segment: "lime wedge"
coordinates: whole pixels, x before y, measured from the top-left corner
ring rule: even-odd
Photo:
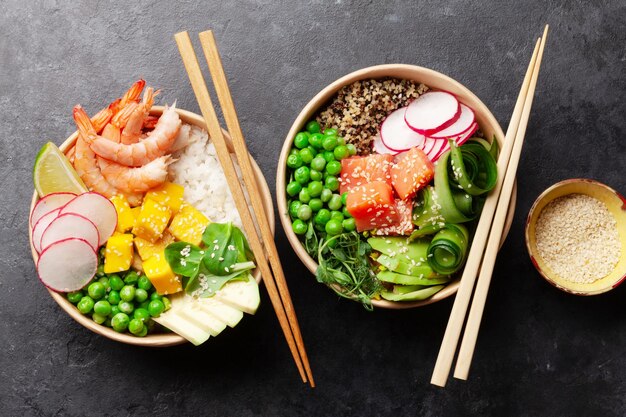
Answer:
[[[34,186],[40,197],[57,192],[70,192],[78,194],[88,191],[86,187],[67,158],[54,143],[48,142],[41,148],[36,157],[33,169],[33,176]]]

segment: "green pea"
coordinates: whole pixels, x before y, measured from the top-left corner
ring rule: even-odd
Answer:
[[[352,155],[356,155],[357,151],[356,146],[350,143],[346,145],[347,149],[348,149],[349,155],[354,156]]]
[[[133,314],[133,318],[142,320],[144,322],[148,321],[150,319],[150,315],[147,309],[145,308],[138,308],[134,310]]]
[[[124,285],[124,282],[119,275],[115,274],[109,276],[109,284],[112,290],[118,291],[121,290]]]
[[[323,156],[316,156],[311,162],[311,169],[318,171],[323,171],[326,165],[326,161]]]
[[[71,292],[67,294],[67,298],[72,304],[76,304],[80,301],[83,296],[83,295],[82,291],[78,290],[80,291]]]
[[[103,316],[108,316],[111,312],[111,305],[108,301],[104,300],[99,300],[101,301],[96,302],[93,309],[95,313],[99,314]]]
[[[301,184],[295,181],[292,181],[287,185],[286,190],[287,194],[292,197],[296,195],[300,192],[302,188]]]
[[[330,210],[341,210],[342,206],[343,206],[341,202],[341,196],[337,194],[333,194],[333,195],[330,200],[327,204]]]
[[[301,202],[305,204],[309,202],[311,198],[310,195],[310,194],[307,188],[303,188],[298,195],[298,197]]]
[[[90,284],[88,288],[88,293],[91,298],[95,300],[98,300],[105,296],[106,292],[105,286],[101,283],[99,282],[95,282],[91,284]]]
[[[112,317],[121,312],[118,306],[117,305],[113,305],[111,308],[111,314],[110,312],[109,316]]]
[[[298,208],[302,205],[302,202],[298,200],[293,200],[289,205],[289,213],[292,219],[298,218],[297,217],[297,212]]]
[[[133,319],[131,320],[130,320],[128,325],[128,329],[131,334],[136,335],[140,334],[143,331],[144,327],[144,322],[139,319]]]
[[[298,150],[295,148],[291,148],[289,152],[288,156],[292,155],[296,155],[298,154]]]
[[[337,147],[338,143],[337,137],[335,136],[326,136],[323,140],[323,148],[327,151],[332,151]]]
[[[312,133],[309,139],[309,144],[314,148],[317,150],[323,149],[323,141],[324,137],[322,134],[318,133],[314,133],[313,135]]]
[[[317,212],[314,218],[314,222],[318,225],[324,225],[330,220],[331,214],[329,210],[324,208]]]
[[[346,205],[348,196],[348,192],[344,192],[341,196],[341,201],[344,206]]]
[[[333,161],[328,162],[325,169],[328,174],[333,175],[338,175],[341,171],[341,163],[338,161],[333,160]]]
[[[170,309],[171,307],[171,302],[168,297],[164,297],[166,296],[162,297],[162,301],[164,305],[164,311],[166,311]]]
[[[134,309],[134,306],[132,302],[122,300],[117,306],[121,312],[128,314],[132,313]]]
[[[93,313],[92,316],[92,320],[98,324],[102,324],[107,320],[107,316],[106,315],[102,315],[97,313]]]
[[[354,231],[356,228],[355,219],[353,218],[347,218],[343,220],[342,225],[345,231]]]
[[[299,155],[301,159],[304,164],[310,164],[313,158],[314,158],[314,154],[310,148],[306,147],[300,151]]]
[[[305,222],[300,219],[296,219],[292,224],[292,229],[295,234],[299,235],[303,235],[307,232],[308,228],[308,227]]]
[[[325,185],[328,190],[332,191],[336,191],[340,188],[340,183],[337,177],[330,175],[326,177],[325,181]]]
[[[327,128],[322,132],[327,136],[337,136],[338,134],[338,130],[334,128]]]
[[[304,132],[300,132],[295,136],[294,140],[294,144],[297,148],[301,149],[306,148],[309,144],[309,139],[306,133]]]
[[[352,216],[350,212],[348,211],[347,207],[344,206],[342,209],[342,213],[345,219],[346,218],[351,218]]]
[[[131,301],[134,299],[135,295],[135,287],[131,285],[125,285],[120,291],[120,298],[125,301]]]
[[[325,203],[329,201],[331,198],[333,194],[332,192],[333,191],[328,188],[324,188],[320,196],[321,201]]]
[[[162,297],[156,292],[154,292],[150,295],[150,299],[151,301],[156,299],[157,300],[161,300]]]
[[[311,133],[318,133],[321,131],[321,127],[319,123],[317,121],[313,120],[313,121],[308,122],[306,126],[306,130]]]
[[[323,206],[323,203],[321,199],[319,198],[312,198],[308,204],[312,211],[315,212],[319,211]]]
[[[344,217],[341,211],[338,211],[334,210],[332,211],[331,212],[331,220],[336,220],[340,222],[344,221]]]
[[[165,306],[163,301],[157,300],[152,300],[148,306],[148,310],[151,316],[154,317],[159,317],[161,313],[165,310]]]
[[[147,310],[148,305],[151,300],[149,299],[146,300],[138,304],[138,306],[136,306],[136,308],[143,309]]]
[[[153,287],[151,281],[144,275],[143,275],[138,278],[137,285],[137,287],[146,291],[150,291]]]
[[[310,176],[310,170],[309,168],[305,166],[300,166],[302,167],[297,168],[294,173],[294,179],[299,183],[303,185],[309,182]]]
[[[334,155],[335,154],[331,151],[326,150],[322,152],[322,155],[324,159],[325,159],[327,163],[335,160]]]
[[[322,172],[312,169],[311,169],[310,173],[310,177],[311,181],[320,181],[323,179],[323,175]]]
[[[96,276],[101,277],[106,275],[104,271],[104,264],[103,262],[99,262],[97,269]],[[102,258],[102,256],[99,257]]]
[[[309,193],[311,197],[319,197],[323,189],[323,184],[319,181],[311,181],[307,186]]]
[[[127,328],[129,324],[129,316],[126,314],[121,312],[112,317],[111,324],[114,330],[118,332],[124,332]]]
[[[146,290],[139,288],[137,288],[135,292],[135,296],[134,298],[136,302],[141,303],[147,300],[148,298],[148,293]]]
[[[340,145],[335,148],[333,152],[335,157],[337,160],[341,160],[348,157],[349,156],[349,152],[346,146],[342,145]]]
[[[136,284],[137,280],[138,282],[139,274],[135,271],[134,270],[127,273],[124,279],[125,284],[132,285]]]
[[[144,326],[141,332],[135,335],[135,336],[140,337],[144,337],[148,334],[149,330],[147,326],[144,325]]]
[[[346,144],[346,142],[344,138],[342,137],[338,137],[338,146],[345,146]]]
[[[110,287],[109,278],[105,276],[103,277],[102,277],[97,281],[100,283],[104,286],[106,292],[110,290]]]
[[[343,232],[343,228],[342,223],[341,221],[330,219],[325,225],[325,232],[332,236],[340,234]]]
[[[287,165],[289,168],[296,169],[302,166],[303,162],[299,154],[293,154],[288,156],[287,161]]]
[[[94,306],[94,300],[89,296],[83,296],[77,305],[78,310],[83,314],[87,314],[91,312]]]
[[[303,221],[307,221],[311,218],[312,214],[312,210],[309,205],[305,204],[302,204],[298,210],[298,218]]]
[[[112,305],[117,305],[121,300],[121,298],[119,292],[120,291],[112,290],[111,291],[107,296],[107,301]]]

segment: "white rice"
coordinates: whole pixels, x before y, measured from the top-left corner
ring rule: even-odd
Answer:
[[[235,205],[213,143],[209,139],[207,132],[195,126],[191,126],[189,145],[172,155],[178,160],[169,166],[170,180],[184,187],[184,199],[204,214],[213,222],[221,223],[232,222],[241,229],[242,227],[241,219]]]

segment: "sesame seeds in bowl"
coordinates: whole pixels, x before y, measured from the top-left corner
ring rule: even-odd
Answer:
[[[626,200],[610,187],[596,181],[584,179],[572,179],[555,184],[538,197],[529,213],[526,228],[526,243],[531,260],[541,275],[551,284],[564,291],[579,295],[593,295],[608,291],[620,284],[626,277]]]

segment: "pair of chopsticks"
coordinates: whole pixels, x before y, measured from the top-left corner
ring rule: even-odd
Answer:
[[[487,198],[481,215],[456,297],[431,379],[432,384],[444,387],[448,377],[478,273],[478,280],[455,368],[454,377],[460,379],[467,380],[475,347],[478,333],[500,242],[506,219],[535,90],[548,30],[547,24],[542,36],[538,39],[517,100],[507,131],[498,161],[499,178],[495,188]]]
[[[206,31],[199,34],[201,44],[232,141],[236,158],[242,173],[243,182],[249,196],[252,207],[258,221],[261,236],[259,236],[226,142],[188,33],[183,31],[174,36],[200,108],[207,125],[210,137],[213,142],[236,206],[243,223],[244,229],[283,332],[303,382],[315,387],[314,381],[296,315],[275,244],[250,160],[250,156],[241,130],[220,57],[212,31]]]

